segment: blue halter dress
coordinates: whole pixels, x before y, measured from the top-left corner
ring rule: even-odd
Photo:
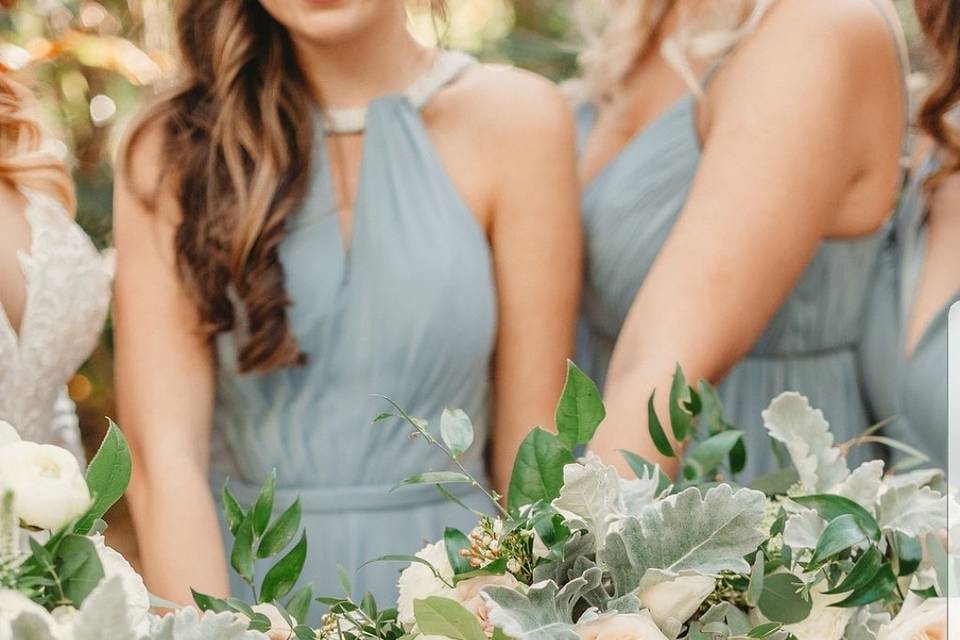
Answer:
[[[317,114],[310,192],[292,219],[280,252],[292,305],[288,317],[307,364],[261,374],[238,373],[235,335],[220,335],[211,461],[211,487],[217,498],[225,478],[242,503],[251,504],[273,468],[278,471],[276,513],[301,497],[309,552],[301,583],[312,582],[318,595],[342,596],[337,567],[341,563],[353,581],[355,597],[371,590],[383,606],[393,605],[399,564],[362,564],[387,554],[411,554],[442,536],[445,525],[471,529],[476,517],[443,497],[432,485],[389,491],[399,480],[430,470],[449,470],[451,462],[397,420],[372,424],[372,419],[389,406],[372,394],[387,395],[413,416],[429,419],[435,434],[445,406],[463,408],[473,420],[477,443],[462,461],[481,482],[486,482],[484,451],[487,440],[491,366],[497,323],[496,293],[488,238],[451,181],[421,117],[422,107],[476,61],[462,53],[440,52],[431,70],[404,93],[380,97],[365,109]],[[329,136],[363,132],[363,153],[349,249],[342,241],[326,148]],[[233,593],[249,595],[249,589],[234,576]],[[259,562],[256,574],[261,578],[268,567]],[[467,503],[481,506],[472,493]]]
[[[718,388],[728,419],[745,430],[748,459],[741,481],[772,470],[779,464],[762,423],[761,413],[782,391],[793,390],[808,396],[813,406],[823,410],[839,443],[861,434],[871,424],[860,396],[856,353],[867,289],[883,240],[882,232],[851,240],[823,240],[813,260],[748,354],[730,371]],[[697,129],[697,98],[689,92],[638,133],[585,189],[582,202],[587,259],[582,322],[578,347],[578,360],[602,387],[617,339],[638,292],[684,208],[699,167],[702,150]],[[585,102],[576,111],[582,150],[598,118],[598,106]],[[877,452],[860,449],[854,460],[877,457]]]
[[[946,470],[948,459],[948,318],[951,304],[960,301],[960,290],[936,313],[909,357],[905,353],[904,332],[922,272],[927,234],[927,206],[923,183],[938,167],[937,155],[933,154],[913,175],[903,195],[898,213],[873,281],[868,312],[864,321],[861,360],[866,401],[873,421],[893,419],[884,429],[886,435],[917,449],[929,457],[931,466]],[[907,456],[895,449],[894,460],[902,460]]]

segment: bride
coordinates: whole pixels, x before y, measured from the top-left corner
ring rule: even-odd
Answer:
[[[66,447],[83,463],[83,454],[75,408],[65,391],[67,382],[95,347],[109,306],[112,266],[109,260],[98,253],[87,236],[72,219],[75,206],[73,182],[65,166],[54,156],[44,150],[42,130],[32,113],[33,97],[5,71],[0,71],[0,419],[14,425],[24,439]]]

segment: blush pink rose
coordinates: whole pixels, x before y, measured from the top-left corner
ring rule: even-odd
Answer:
[[[668,640],[652,619],[648,611],[644,611],[639,614],[620,614],[608,617],[599,618],[589,622],[578,624],[574,630],[582,640]]]

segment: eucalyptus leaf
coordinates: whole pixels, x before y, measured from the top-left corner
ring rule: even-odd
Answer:
[[[441,597],[431,597],[414,601],[414,613],[418,628],[423,634],[440,636],[452,640],[488,640],[475,616],[454,600]]]
[[[468,415],[460,409],[445,408],[442,414],[440,423],[441,437],[453,457],[457,458],[467,451],[474,441],[474,428]]]
[[[70,569],[70,576],[63,581],[61,586],[65,596],[74,606],[79,608],[90,593],[98,586],[105,576],[104,570],[93,542],[90,538],[75,534],[71,534],[64,537],[57,550],[57,560],[64,565],[68,562],[76,566]]]
[[[726,460],[737,444],[742,441],[743,432],[736,430],[728,430],[715,435],[693,447],[684,458],[685,474],[688,480],[706,478],[715,472],[717,468]]]
[[[765,575],[765,558],[763,553],[758,551],[751,570],[748,588],[745,594],[745,599],[748,605],[753,606],[757,606],[763,590]]]
[[[804,586],[803,580],[791,573],[780,573],[766,577],[763,590],[759,600],[758,607],[761,613],[769,620],[786,624],[793,624],[801,622],[810,615],[812,608],[812,601],[808,598],[804,598],[801,593]]]

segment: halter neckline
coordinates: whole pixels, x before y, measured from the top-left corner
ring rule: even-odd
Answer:
[[[439,50],[428,70],[403,91],[397,95],[406,99],[418,110],[426,106],[437,93],[456,79],[469,67],[476,63],[475,58],[463,52],[452,50]],[[360,107],[321,109],[325,133],[336,135],[350,135],[363,133],[366,128],[369,105]]]

